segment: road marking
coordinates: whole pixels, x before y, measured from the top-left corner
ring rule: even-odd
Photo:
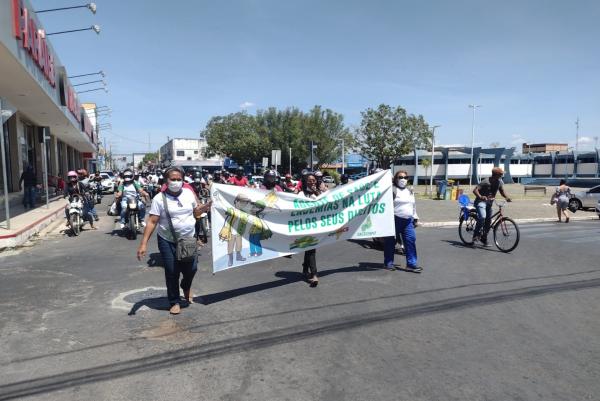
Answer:
[[[123,310],[129,312],[132,308],[134,304],[125,300],[126,297],[135,293],[144,292],[152,290],[157,290],[166,291],[166,287],[147,287],[143,288],[135,289],[120,293],[118,296],[111,301],[111,307],[114,309],[118,309]],[[146,306],[142,306],[140,309],[148,308]]]

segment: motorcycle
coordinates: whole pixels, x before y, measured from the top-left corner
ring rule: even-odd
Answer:
[[[97,183],[95,189],[93,189],[93,198],[95,202],[95,204],[100,204],[102,200],[102,190],[103,192],[102,185],[99,183]]]
[[[73,195],[70,201],[68,214],[69,216],[69,224],[71,228],[73,235],[78,236],[81,231],[85,221],[83,217],[83,198],[79,195]]]
[[[127,206],[126,217],[126,226],[128,233],[128,238],[135,240],[139,231],[141,227],[139,216],[138,197],[134,196],[127,196],[126,199]]]
[[[209,225],[209,216],[207,211],[201,214],[200,218],[196,219],[196,224],[195,231],[197,240],[201,237],[199,233],[202,233],[202,239],[205,243],[208,242],[209,230],[210,230]],[[207,189],[204,188],[199,191],[198,196],[201,204],[206,204],[209,199],[209,193]]]

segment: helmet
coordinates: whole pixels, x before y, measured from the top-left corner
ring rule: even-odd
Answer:
[[[273,188],[275,186],[277,179],[277,175],[275,171],[271,170],[267,170],[264,174],[263,179],[264,177],[263,184],[264,186],[269,189]]]
[[[228,170],[223,170],[221,174],[225,177],[229,177],[230,174]]]
[[[285,179],[288,180],[292,178],[291,175],[292,174],[287,173],[289,174],[285,174]]]
[[[202,178],[202,173],[200,171],[196,170],[193,174],[195,174],[192,176],[196,179],[198,179]]]
[[[69,181],[76,181],[78,177],[77,172],[73,171],[69,171],[67,175],[68,182]]]
[[[123,180],[126,182],[130,182],[133,180],[134,176],[133,172],[130,170],[125,170],[123,173]]]
[[[323,177],[323,173],[320,171],[316,171],[315,173],[314,171],[315,177],[319,178],[320,177],[322,178]]]
[[[236,175],[241,175],[243,174],[245,170],[244,171],[244,167],[240,166],[239,165],[236,169]]]

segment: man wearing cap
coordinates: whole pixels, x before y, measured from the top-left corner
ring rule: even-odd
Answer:
[[[487,235],[490,227],[492,215],[492,205],[498,191],[505,198],[507,202],[511,202],[511,198],[504,192],[503,183],[502,179],[504,172],[499,166],[492,169],[492,176],[488,178],[483,179],[473,191],[476,197],[474,204],[478,216],[478,220],[474,231],[473,238],[474,244],[477,240],[484,246],[488,247],[487,239]]]

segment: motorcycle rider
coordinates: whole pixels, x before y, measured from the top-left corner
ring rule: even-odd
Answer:
[[[263,182],[260,186],[260,189],[270,190],[269,191],[273,190],[277,192],[282,192],[283,190],[277,183],[277,176],[274,170],[267,170],[264,174],[263,178]]]
[[[340,177],[340,185],[344,185],[348,184],[349,180],[349,176],[346,174],[342,174]]]
[[[77,170],[77,174],[79,182],[83,185],[84,191],[83,196],[83,200],[84,204],[87,204],[88,211],[96,222],[99,218],[97,212],[95,208],[95,200],[92,192],[96,190],[96,186],[94,182],[90,177],[86,169],[82,168]]]
[[[244,176],[244,169],[242,166],[238,166],[236,170],[235,175],[229,179],[229,183],[234,185],[237,186],[244,187],[248,187],[249,185],[247,177]]]
[[[292,178],[291,174],[287,173],[289,174],[285,174],[284,180],[282,184],[283,184],[283,190],[286,192],[294,192],[296,185],[292,182]]]
[[[81,197],[83,205],[82,216],[83,219],[89,221],[91,229],[96,230],[90,209],[89,204],[86,200],[86,188],[85,184],[79,181],[78,173],[75,171],[69,171],[67,175],[67,184],[65,188],[64,194],[64,198],[68,198],[69,202],[72,202],[73,195],[78,195]],[[66,226],[69,227],[70,226],[69,217],[69,212],[70,204],[65,205],[65,214],[67,221]]]
[[[115,198],[120,201],[121,212],[120,213],[120,228],[124,230],[125,226],[127,209],[127,196],[135,196],[137,200],[139,213],[139,219],[142,227],[145,227],[144,216],[145,218],[145,205],[138,196],[146,198],[150,197],[148,195],[139,184],[134,181],[134,173],[128,169],[123,172],[123,184],[118,187]]]

